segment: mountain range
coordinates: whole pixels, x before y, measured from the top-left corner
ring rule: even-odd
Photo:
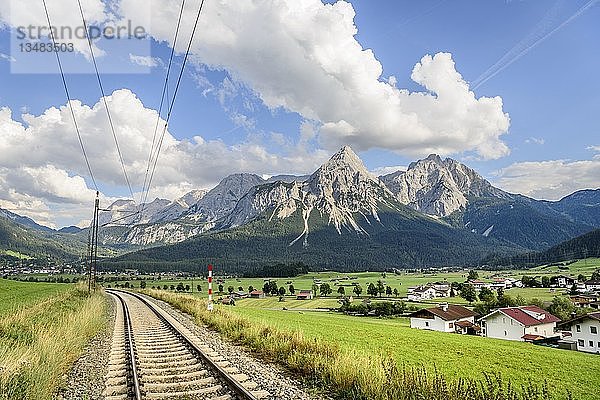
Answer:
[[[227,176],[212,190],[195,190],[174,201],[158,199],[144,205],[137,205],[129,200],[118,200],[99,216],[103,227],[100,232],[102,245],[129,250],[152,247],[123,255],[112,261],[115,265],[139,265],[191,267],[213,260],[234,269],[249,268],[263,263],[301,261],[317,267],[346,269],[473,264],[487,257],[507,257],[521,252],[542,250],[600,227],[600,189],[579,191],[556,202],[535,200],[522,195],[509,193],[495,187],[475,171],[458,161],[433,155],[410,164],[406,170],[378,177],[372,175],[351,148],[345,146],[310,176],[279,175],[266,180],[258,175],[243,173]],[[71,235],[85,236],[85,230]]]

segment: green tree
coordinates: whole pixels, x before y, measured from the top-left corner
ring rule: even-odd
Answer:
[[[228,290],[227,288],[229,294],[232,294],[234,291],[234,287],[232,286],[228,286]]]
[[[146,287],[146,281],[142,280],[140,283],[140,287],[141,289],[145,289]]]
[[[479,277],[478,272],[475,270],[470,270],[467,277],[468,280],[477,280]]]
[[[476,300],[477,296],[476,290],[475,289],[473,285],[469,284],[464,284],[460,295],[463,298],[470,303],[471,303]]]
[[[386,294],[387,296],[391,296],[393,292],[391,287],[389,286],[387,286],[386,289]]]
[[[363,290],[361,286],[359,284],[355,284],[353,289],[353,293],[355,293],[359,298]]]
[[[219,293],[223,293],[224,286],[221,284],[219,284],[218,287]]]
[[[340,286],[337,291],[339,295],[343,297],[345,294],[345,288],[342,286]]]
[[[190,286],[191,285],[187,284],[185,286],[185,291],[188,292],[190,291]]]
[[[369,283],[367,290],[367,294],[372,296],[373,297],[377,296],[378,292],[376,287],[373,283]]]
[[[167,290],[168,289],[168,285],[163,285],[163,290]]]
[[[243,291],[243,287],[241,286],[239,286],[238,289],[239,292],[242,292]]]
[[[329,284],[327,283],[322,283],[320,287],[320,291],[321,295],[326,296],[332,293],[332,290]]]
[[[486,303],[496,302],[496,297],[493,291],[487,287],[483,287],[480,291],[478,296],[480,300]]]
[[[580,273],[577,278],[578,281],[581,282],[585,282],[586,280],[586,279],[585,275],[584,275]]]
[[[397,297],[399,296],[399,292],[397,288],[394,288],[393,291],[394,296]]]
[[[379,296],[381,296],[385,291],[385,287],[382,281],[380,280],[378,280],[376,289]]]
[[[317,296],[319,292],[319,286],[315,284],[312,285],[313,296]]]
[[[175,285],[171,284],[170,286],[170,290],[172,291],[175,290]]]
[[[564,296],[555,296],[552,301],[550,305],[547,307],[547,311],[564,321],[570,319],[572,313],[576,312],[576,308],[572,301],[568,297]]]
[[[179,282],[176,288],[177,291],[179,292],[184,291],[184,286],[182,282]]]
[[[590,280],[596,281],[600,280],[600,269],[596,269],[592,274]]]
[[[292,296],[293,295],[295,294],[295,288],[293,284],[290,284],[288,288],[288,289]]]
[[[280,296],[284,296],[286,292],[286,290],[284,286],[282,286],[278,289],[278,293]]]
[[[575,283],[574,282],[570,290],[570,294],[572,295],[576,295],[578,292],[577,284]]]
[[[198,283],[197,288],[197,292],[201,292],[202,290],[201,284],[200,286]]]
[[[248,291],[249,293],[255,290],[253,286],[251,284],[248,288]]]
[[[549,286],[550,288],[550,278],[547,276],[543,276],[542,279],[542,287],[548,288]]]

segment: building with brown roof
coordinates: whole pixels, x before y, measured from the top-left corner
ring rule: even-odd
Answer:
[[[559,324],[558,328],[569,333],[570,333],[569,341],[574,342],[576,350],[591,353],[600,353],[600,312],[595,312],[582,316],[581,316]]]
[[[458,323],[467,322],[474,326],[475,313],[466,307],[459,305],[451,305],[444,303],[438,306],[419,310],[410,314],[410,328],[434,330],[444,332],[456,332],[460,330],[461,333],[465,333],[469,326],[461,327],[455,325]]]
[[[555,336],[556,323],[561,319],[536,306],[522,306],[520,307],[514,307],[500,308],[481,318],[480,323],[482,330],[482,335],[487,337],[519,341],[533,341],[532,337],[541,338],[546,338]]]

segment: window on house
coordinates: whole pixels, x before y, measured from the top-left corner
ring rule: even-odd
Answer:
[[[429,326],[429,322],[427,320],[425,323],[426,328],[427,327]]]
[[[503,324],[506,324],[506,320],[503,316]]]
[[[449,323],[449,327],[451,330],[454,326],[454,324],[453,323]]]
[[[576,330],[577,332],[581,332],[581,326],[580,325],[576,325]]]
[[[584,347],[584,340],[580,339],[578,341],[578,346],[580,347]]]
[[[538,332],[538,327],[534,327],[534,331],[537,332]]]
[[[594,342],[593,341],[589,341],[589,345],[590,347],[594,347]]]
[[[597,327],[595,326],[591,326],[590,329],[591,334],[597,334]]]
[[[504,336],[507,336],[507,331],[504,331]]]

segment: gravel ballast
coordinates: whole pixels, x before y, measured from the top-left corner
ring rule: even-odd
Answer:
[[[108,309],[107,322],[106,326],[90,341],[83,354],[75,363],[68,376],[66,388],[60,391],[56,398],[66,400],[78,400],[82,399],[91,400],[103,400],[102,392],[104,388],[104,378],[106,371],[112,340],[113,330],[115,319],[115,303],[111,299],[107,297],[107,305]]]
[[[311,400],[322,399],[326,397],[309,393],[309,389],[306,385],[290,376],[287,372],[280,367],[255,358],[242,347],[234,345],[224,340],[218,333],[203,326],[196,325],[191,316],[175,309],[167,303],[148,296],[144,296],[164,310],[204,341],[206,345],[237,368],[244,374],[248,375],[252,380],[260,384],[260,386],[271,394],[271,399],[292,400]]]

